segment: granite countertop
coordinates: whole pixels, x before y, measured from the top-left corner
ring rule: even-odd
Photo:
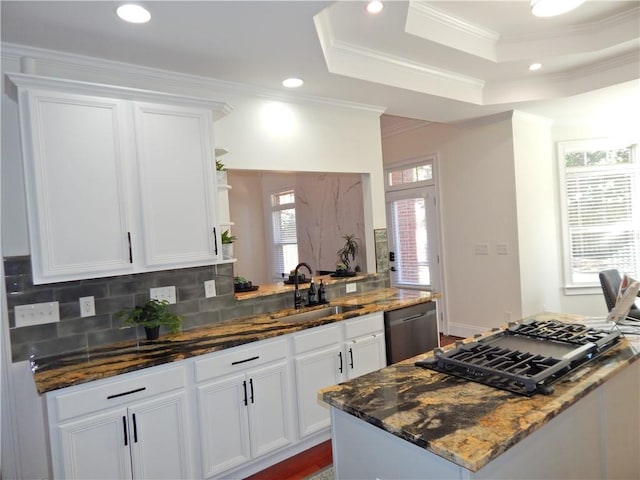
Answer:
[[[106,378],[133,371],[218,351],[253,342],[275,337],[380,311],[391,310],[429,301],[440,295],[421,291],[401,289],[382,289],[348,296],[332,300],[330,305],[359,305],[360,309],[308,321],[287,321],[287,315],[325,307],[324,305],[296,310],[287,309],[272,313],[241,318],[186,331],[175,335],[163,335],[157,342],[129,341],[57,356],[32,359],[32,368],[38,393],[42,394],[54,390]]]
[[[555,384],[551,395],[538,394],[528,397],[415,366],[413,362],[432,356],[431,351],[344,383],[321,390],[318,397],[328,404],[474,472],[565,410],[628,365],[640,358],[640,350],[623,337],[617,345]],[[530,317],[544,320],[553,318],[573,323],[577,317],[568,315],[544,313]]]

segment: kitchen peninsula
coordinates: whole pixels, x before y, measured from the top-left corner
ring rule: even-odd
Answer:
[[[465,478],[545,479],[550,478],[640,478],[640,463],[637,453],[640,447],[640,349],[624,337],[617,345],[556,383],[551,395],[539,394],[527,397],[415,366],[413,362],[426,358],[432,354],[422,355],[321,391],[319,397],[331,406],[334,461],[337,479],[367,478],[420,479]],[[555,314],[540,314],[530,318],[575,321],[575,317]]]

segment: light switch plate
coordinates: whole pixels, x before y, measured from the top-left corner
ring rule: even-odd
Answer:
[[[476,244],[475,245],[475,255],[488,255],[489,253],[489,244],[487,243],[478,243]]]
[[[50,323],[57,322],[59,321],[59,303],[55,301],[53,302],[49,302],[34,304],[15,306],[15,327],[21,327]]]
[[[164,287],[150,288],[150,298],[162,301],[166,301],[170,304],[176,304],[176,286],[166,286]]]
[[[346,286],[346,293],[352,293],[356,292],[357,288],[357,284],[355,283],[347,283]]]

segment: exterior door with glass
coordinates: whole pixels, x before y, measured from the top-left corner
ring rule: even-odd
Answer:
[[[424,186],[415,188],[387,192],[387,218],[390,225],[388,229],[390,278],[392,286],[437,291],[441,290],[439,270],[439,256],[436,208],[435,186]]]

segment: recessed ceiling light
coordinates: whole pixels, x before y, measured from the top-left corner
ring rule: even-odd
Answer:
[[[292,78],[288,78],[283,81],[282,84],[284,87],[291,88],[296,88],[301,86],[304,82],[302,79],[293,77]]]
[[[133,4],[125,4],[118,7],[116,13],[121,19],[131,23],[145,23],[150,20],[151,16],[148,10],[139,5]]]
[[[379,0],[372,0],[374,1],[370,1],[367,5],[367,11],[371,14],[376,14],[382,11],[383,7],[384,7],[383,3]]]
[[[538,70],[542,68],[542,64],[540,63],[533,63],[527,68],[531,71],[534,71]]]
[[[548,17],[555,16],[566,13],[580,6],[586,0],[531,0],[531,10],[534,15],[540,17]]]

